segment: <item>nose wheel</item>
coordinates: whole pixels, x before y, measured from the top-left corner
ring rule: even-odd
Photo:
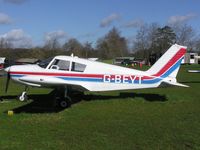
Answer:
[[[28,86],[25,86],[25,91],[22,92],[20,96],[19,94],[18,100],[19,98],[19,101],[23,102],[28,100],[27,92],[26,91],[28,90]]]
[[[19,97],[19,101],[24,102],[24,101],[28,100],[27,92],[22,92],[20,96]]]

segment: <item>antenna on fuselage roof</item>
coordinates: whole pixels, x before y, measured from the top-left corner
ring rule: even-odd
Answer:
[[[72,52],[71,57],[78,58],[78,56],[74,56],[74,54]]]

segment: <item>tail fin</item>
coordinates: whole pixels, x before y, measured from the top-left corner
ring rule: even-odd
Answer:
[[[178,71],[179,70],[182,59],[183,58],[185,53],[186,53],[186,47],[175,44],[171,46],[161,57],[150,69],[146,71],[149,74],[153,76],[165,78],[167,77],[176,78]]]

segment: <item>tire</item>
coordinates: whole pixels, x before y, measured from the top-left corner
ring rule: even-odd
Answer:
[[[19,97],[19,101],[23,102],[27,100],[28,98],[27,94],[25,93],[27,92],[23,92]]]
[[[71,98],[69,97],[64,98],[66,99],[61,99],[59,102],[59,104],[60,108],[69,108],[71,105]]]

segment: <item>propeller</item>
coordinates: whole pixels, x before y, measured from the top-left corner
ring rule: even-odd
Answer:
[[[7,77],[6,84],[5,93],[7,93],[9,85],[10,77],[10,67],[6,68],[5,70],[7,73]]]

